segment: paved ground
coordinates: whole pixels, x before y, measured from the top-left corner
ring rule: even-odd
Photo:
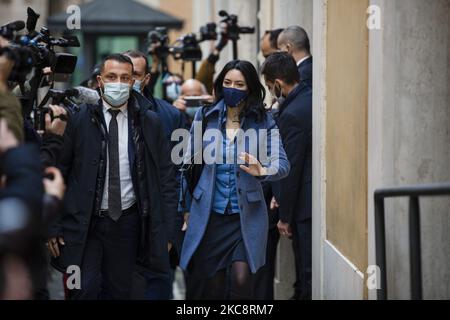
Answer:
[[[64,295],[62,277],[61,273],[53,269],[52,270],[50,279],[48,285],[50,293],[50,300],[64,300]],[[184,300],[185,296],[185,286],[182,271],[178,268],[175,274],[175,279],[173,289],[174,300]]]

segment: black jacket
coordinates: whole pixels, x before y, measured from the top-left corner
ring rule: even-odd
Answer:
[[[177,129],[181,128],[189,130],[188,124],[187,124],[183,115],[178,109],[166,101],[164,100],[155,98],[151,93],[147,86],[146,88],[145,86],[142,97],[146,98],[149,102],[150,110],[154,111],[160,118],[163,129],[169,141],[171,141],[171,136],[173,131]]]
[[[277,121],[284,148],[291,166],[290,172],[288,176],[278,182],[274,183],[275,195],[279,206],[279,215],[281,221],[291,223],[295,221],[299,222],[307,219],[311,217],[312,203],[312,102],[312,89],[305,83],[301,83],[290,93],[278,112]]]
[[[141,216],[141,234],[137,264],[143,267],[162,272],[167,272],[169,265],[167,243],[173,239],[174,221],[177,208],[177,198],[175,172],[170,157],[169,147],[158,116],[149,110],[149,106],[138,103],[137,94],[133,92],[128,102],[129,146],[128,145],[131,174],[139,212]],[[70,265],[81,265],[92,214],[100,209],[106,170],[106,160],[107,132],[101,105],[82,105],[80,111],[71,119],[64,136],[64,149],[60,167],[67,183],[64,214],[52,231],[53,235],[63,235],[66,244],[63,248],[60,258],[53,261],[54,265],[63,269]]]
[[[161,99],[155,98],[147,87],[145,87],[142,95],[137,95],[138,99],[143,99],[142,104],[149,103],[150,109],[158,115],[167,139],[171,148],[175,147],[178,141],[171,141],[172,133],[178,129],[184,129],[189,130],[184,114],[172,105],[166,101]],[[181,230],[184,222],[183,213],[180,206],[179,208],[174,225],[174,235],[173,248],[171,251],[171,263],[172,267],[176,266],[178,262],[178,258],[180,254],[183,238],[183,233]],[[180,170],[179,166],[176,167],[177,189],[179,195],[179,190],[181,178]]]
[[[305,82],[308,86],[312,87],[313,77],[313,58],[312,56],[302,62],[298,67],[299,75],[300,73],[300,78],[301,82]]]

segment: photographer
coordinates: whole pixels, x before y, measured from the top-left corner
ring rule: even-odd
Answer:
[[[67,113],[65,109],[59,106],[51,105],[47,107],[49,111],[44,116],[44,130],[36,131],[27,111],[27,99],[21,104],[16,96],[8,91],[8,79],[12,83],[17,82],[18,78],[25,79],[25,70],[16,66],[24,63],[21,56],[10,54],[18,47],[13,47],[9,51],[4,50],[0,58],[0,118],[2,122],[1,147],[0,153],[4,154],[4,169],[8,185],[1,191],[2,195],[1,212],[3,219],[8,212],[24,216],[24,230],[20,229],[16,232],[22,240],[16,243],[6,241],[3,246],[10,255],[5,255],[4,265],[5,277],[3,298],[21,298],[48,299],[49,295],[47,290],[48,270],[47,256],[43,245],[48,222],[55,218],[59,214],[64,187],[64,183],[58,170],[49,166],[57,165],[63,145],[62,136],[66,128]],[[27,270],[31,275],[31,280],[29,294],[17,292],[11,284],[21,280],[15,279],[14,273],[9,275],[10,268],[18,270]],[[27,96],[31,90],[31,82],[23,82],[20,91],[18,85],[16,92],[21,96]],[[52,71],[50,67],[44,67],[42,76],[52,78]],[[42,167],[46,167],[45,174],[49,176],[42,180]],[[10,46],[9,42],[2,39],[1,46]],[[12,163],[17,169],[17,177],[11,169]],[[43,189],[43,184],[46,191],[45,196],[39,191]],[[24,141],[32,144],[20,146]],[[15,239],[9,235],[4,239]],[[11,218],[6,216],[6,222]],[[40,146],[40,150],[36,146]]]
[[[20,145],[16,135],[10,130],[6,120],[0,114],[0,155],[2,165],[0,169],[1,182],[0,189],[0,279],[0,297],[6,299],[45,299],[49,297],[46,289],[47,281],[47,265],[43,259],[41,238],[45,232],[46,225],[58,215],[65,189],[61,174],[56,168],[47,168],[45,174],[54,176],[42,179],[42,172],[39,160],[38,148],[33,145]],[[31,280],[27,279],[31,276]]]
[[[155,85],[162,71],[163,81],[163,98],[172,103],[180,96],[180,89],[182,81],[181,76],[170,73],[167,68],[166,58],[170,53],[174,55],[176,59],[182,59],[186,61],[196,61],[201,59],[201,52],[198,43],[207,40],[213,40],[217,39],[217,34],[215,30],[215,24],[209,24],[205,27],[202,27],[200,31],[201,35],[199,41],[194,34],[187,35],[182,39],[187,42],[180,47],[168,47],[168,38],[163,29],[158,29],[152,33],[151,43],[149,47],[149,52],[151,55],[152,60],[150,72],[150,79],[148,87],[151,92],[155,93]],[[211,94],[213,89],[213,83],[215,71],[215,66],[220,57],[220,53],[228,42],[227,24],[224,23],[221,29],[219,41],[207,58],[202,61],[198,72],[194,78],[204,84],[208,93]],[[200,55],[194,59],[194,55]],[[193,55],[188,58],[186,56]]]
[[[184,114],[187,119],[187,123],[191,123],[197,111],[202,105],[209,104],[213,102],[213,97],[209,95],[205,86],[205,85],[198,80],[194,79],[187,79],[181,87],[181,94],[179,98],[172,104]]]

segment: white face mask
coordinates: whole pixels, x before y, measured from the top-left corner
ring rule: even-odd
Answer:
[[[142,94],[142,81],[140,80],[135,80],[135,82],[133,86],[133,89],[138,92]]]
[[[278,102],[279,106],[280,106],[284,103],[286,99],[282,94],[282,91],[280,86],[279,92],[280,92],[278,96],[276,93],[275,87],[277,83],[275,83],[272,90],[270,92],[273,98]]]
[[[115,83],[104,83],[104,90],[101,90],[102,96],[106,101],[110,105],[115,108],[118,108],[124,105],[128,101],[130,94],[130,86],[126,83],[117,82]]]
[[[167,98],[173,101],[177,100],[181,92],[181,85],[175,82],[170,83],[172,84],[167,85],[166,90],[166,94]]]

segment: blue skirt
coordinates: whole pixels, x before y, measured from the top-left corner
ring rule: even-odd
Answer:
[[[205,233],[199,246],[195,252],[188,266],[189,273],[196,277],[205,278],[211,278],[219,271],[231,267],[232,263],[236,261],[240,261],[247,262],[247,256],[241,232],[240,214],[228,215],[224,215],[211,212],[208,224]]]

